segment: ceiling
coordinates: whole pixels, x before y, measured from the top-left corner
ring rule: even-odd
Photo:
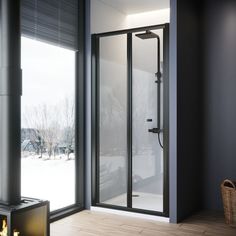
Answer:
[[[108,5],[109,5],[122,12],[126,14],[132,14],[150,11],[160,10],[161,9],[169,8],[170,2],[169,0],[99,0],[101,1]]]

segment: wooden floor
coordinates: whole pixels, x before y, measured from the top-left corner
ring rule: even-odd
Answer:
[[[126,236],[164,236],[193,236],[197,235],[214,236],[236,236],[236,229],[230,227],[225,224],[222,215],[218,213],[206,212],[199,213],[182,223],[177,225],[173,224],[163,223],[128,217],[88,211],[85,211],[51,224],[51,236]]]

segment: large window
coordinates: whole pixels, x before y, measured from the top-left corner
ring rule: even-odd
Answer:
[[[22,196],[32,197],[50,200],[50,206],[52,211],[71,205],[75,203],[75,99],[75,51],[67,49],[24,37],[22,37],[22,58],[23,80],[22,113],[22,138],[21,142],[22,156]]]
[[[23,88],[21,125],[22,129],[21,142],[22,170],[22,195],[28,197],[40,198],[50,201],[50,211],[60,210],[65,207],[77,205],[79,201],[77,192],[78,188],[78,174],[76,171],[79,158],[76,155],[78,148],[76,123],[76,97],[80,95],[76,91],[76,53],[78,49],[79,0],[21,0],[21,22],[22,38],[21,59],[23,74]]]

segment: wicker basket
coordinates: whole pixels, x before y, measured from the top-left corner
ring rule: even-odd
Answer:
[[[232,181],[227,179],[226,181],[225,179],[221,185],[222,198],[223,200],[224,210],[226,223],[231,226],[236,227],[236,182]]]

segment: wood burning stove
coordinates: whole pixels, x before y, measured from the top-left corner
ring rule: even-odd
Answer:
[[[20,0],[1,0],[0,3],[0,54],[0,236],[49,236],[49,202],[35,199],[21,197],[21,109],[21,102],[22,86],[20,54],[21,54],[20,5]]]
[[[37,199],[27,198],[23,198],[20,204],[16,205],[8,206],[4,205],[0,205],[0,236],[50,236],[49,227],[49,201],[42,201]]]

